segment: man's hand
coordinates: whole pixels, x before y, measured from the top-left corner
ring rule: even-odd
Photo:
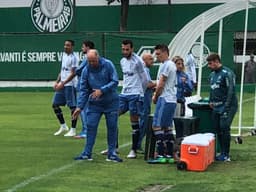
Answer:
[[[92,94],[91,95],[93,99],[97,99],[102,95],[102,91],[99,89],[94,89]]]
[[[79,114],[81,113],[81,109],[80,108],[76,108],[72,115],[72,119],[74,120],[78,118]]]
[[[57,92],[58,91],[64,88],[64,83],[62,82],[58,82],[60,83],[55,83],[54,88]]]
[[[55,82],[53,86],[53,88],[55,91],[58,84],[58,82]]]
[[[155,104],[156,104],[158,99],[155,94],[154,94],[152,98],[152,102]]]

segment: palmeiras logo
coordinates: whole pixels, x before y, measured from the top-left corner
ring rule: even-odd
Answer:
[[[37,29],[41,32],[61,32],[65,31],[70,24],[72,20],[73,16],[73,9],[72,4],[70,0],[33,0],[31,7],[31,16],[33,23]]]

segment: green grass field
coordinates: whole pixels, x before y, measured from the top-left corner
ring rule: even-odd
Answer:
[[[81,152],[84,146],[84,141],[71,138],[65,138],[62,136],[53,136],[53,134],[59,127],[51,106],[52,93],[38,92],[25,92],[21,93],[7,92],[2,92],[0,98],[0,105],[1,109],[0,116],[0,191],[47,192],[78,192],[82,191],[89,192],[111,192],[115,191],[122,192],[147,191],[143,188],[157,184],[161,185],[172,186],[170,189],[166,188],[161,191],[170,192],[218,192],[223,191],[228,192],[255,191],[254,183],[256,178],[256,151],[255,144],[256,137],[251,136],[243,138],[243,145],[234,144],[232,140],[231,153],[232,162],[228,163],[214,163],[204,172],[200,172],[178,171],[175,164],[167,165],[150,165],[144,162],[142,154],[137,159],[131,160],[125,158],[130,148],[131,132],[127,114],[122,116],[119,121],[119,130],[120,156],[124,159],[124,163],[118,163],[106,162],[104,156],[100,155],[100,151],[106,148],[106,133],[105,122],[102,121],[99,128],[93,156],[94,160],[91,162],[86,161],[76,162],[72,158]],[[243,119],[246,125],[253,125],[253,113],[253,94],[249,94],[245,96],[244,111]],[[69,125],[69,110],[64,110]],[[79,122],[78,131],[82,130]],[[236,117],[234,124],[238,121]]]

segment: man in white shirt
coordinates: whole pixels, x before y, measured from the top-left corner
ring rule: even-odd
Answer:
[[[122,43],[122,51],[123,57],[120,62],[123,75],[123,88],[119,96],[120,100],[119,107],[119,115],[126,113],[128,110],[130,113],[130,118],[132,130],[132,146],[131,150],[126,158],[136,158],[136,152],[138,145],[140,134],[139,118],[142,108],[142,97],[144,96],[144,92],[146,88],[149,81],[146,71],[145,71],[143,62],[141,58],[133,52],[133,42],[130,40],[124,40]]]
[[[154,112],[153,122],[152,126],[154,134],[156,138],[157,151],[158,155],[156,159],[150,160],[149,159],[148,163],[160,163],[173,162],[173,148],[174,138],[172,130],[173,124],[173,117],[175,112],[177,99],[176,96],[177,91],[176,86],[177,81],[176,72],[176,65],[169,58],[169,50],[167,46],[163,44],[155,45],[155,54],[157,59],[161,64],[158,71],[157,80],[156,90],[152,98],[153,103],[156,104],[155,113]]]
[[[53,134],[56,136],[61,134],[61,133],[69,130],[69,132],[64,135],[64,136],[71,137],[76,135],[76,128],[77,120],[72,118],[71,123],[71,127],[70,131],[65,122],[60,106],[64,106],[66,105],[70,108],[71,112],[71,116],[72,115],[76,107],[76,88],[77,80],[75,77],[75,71],[78,66],[79,59],[78,58],[73,52],[74,42],[73,40],[66,40],[64,44],[64,52],[62,58],[62,64],[61,71],[53,87],[55,91],[55,93],[52,106],[56,115],[57,119],[59,120],[60,126],[59,130]]]

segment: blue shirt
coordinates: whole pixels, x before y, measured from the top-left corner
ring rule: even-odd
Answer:
[[[184,72],[182,71],[177,71],[177,101],[180,103],[185,103],[184,91],[185,92],[192,92],[193,88],[193,86],[191,80],[190,80],[188,75]],[[182,77],[183,77],[187,80],[184,82],[182,81]]]
[[[118,109],[119,101],[118,93],[117,92],[118,80],[118,76],[115,68],[112,62],[111,61],[101,57],[99,60],[99,65],[96,69],[92,67],[88,64],[87,63],[82,72],[80,83],[81,85],[80,90],[80,94],[78,100],[78,106],[81,110],[82,109],[84,108],[87,102],[88,102],[88,107],[92,106],[108,108],[114,109]],[[103,93],[99,98],[95,99],[92,98],[91,95],[93,93],[94,89],[100,89]]]
[[[75,73],[78,77],[77,89],[79,92],[80,88],[80,80],[82,72],[84,68],[87,64],[87,61],[86,56],[81,63],[76,69]]]

